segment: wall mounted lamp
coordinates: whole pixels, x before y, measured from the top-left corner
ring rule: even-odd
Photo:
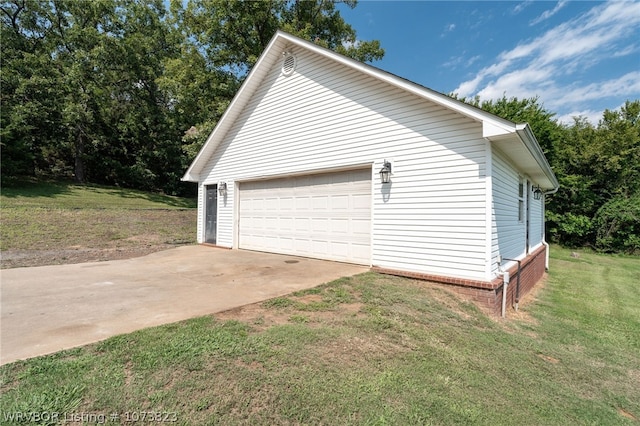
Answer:
[[[222,181],[218,183],[218,191],[220,196],[226,196],[227,192],[227,183],[223,181]]]
[[[392,168],[392,167],[391,163],[386,160],[384,160],[383,166],[379,173],[380,173],[381,180],[383,184],[385,184],[390,183],[390,179]]]
[[[532,186],[533,195],[535,200],[540,200],[542,197],[543,192],[539,186],[534,186],[533,188]]]

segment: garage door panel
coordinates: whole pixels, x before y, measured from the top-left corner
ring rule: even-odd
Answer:
[[[350,195],[338,195],[331,197],[331,210],[335,212],[343,211],[344,212],[349,212],[349,203]]]
[[[371,170],[353,171],[242,183],[240,189],[239,247],[249,249],[366,264],[370,264],[371,192]]]
[[[279,246],[285,251],[290,251],[294,250],[295,246],[295,241],[293,238],[285,237],[280,237],[279,240]]]
[[[368,213],[370,210],[371,200],[370,196],[366,195],[354,195],[352,198],[353,205],[352,208],[356,210],[366,210]]]
[[[371,256],[370,255],[370,245],[368,244],[352,244],[351,248],[354,256],[358,258],[362,258]]]
[[[340,258],[347,258],[349,255],[349,244],[345,242],[338,242],[334,241],[332,242],[331,243],[331,250],[334,255],[339,257]]]
[[[279,204],[281,213],[282,212],[290,212],[294,211],[294,202],[293,197],[281,197],[280,199],[279,197],[280,204]]]
[[[312,231],[315,232],[321,232],[326,231],[327,227],[328,227],[329,219],[327,218],[313,218],[311,221],[312,226],[311,227]]]
[[[278,219],[279,226],[278,230],[281,231],[293,231],[294,229],[294,218],[292,217],[282,217]]]
[[[269,198],[265,200],[265,209],[268,211],[278,211],[279,207],[279,205],[278,207],[279,202],[278,198],[273,197],[275,198]]]
[[[355,219],[355,218],[351,220],[351,227],[353,234],[367,237],[368,238],[370,234],[371,228],[370,220],[366,219]]]
[[[276,217],[267,217],[269,218],[265,218],[265,229],[271,231],[277,230],[278,228],[278,218]]]
[[[316,210],[325,211],[328,209],[329,205],[329,201],[327,196],[316,196],[312,198],[312,206],[313,210]]]
[[[348,235],[350,230],[349,224],[349,220],[347,219],[332,219],[330,222],[330,229],[332,233],[336,233],[346,235]]]
[[[310,218],[303,218],[297,217],[295,220],[295,231],[298,233],[303,233],[301,234],[307,233],[311,229],[310,222],[311,222]]]

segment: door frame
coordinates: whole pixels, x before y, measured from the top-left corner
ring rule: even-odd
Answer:
[[[217,228],[218,222],[217,218],[218,214],[218,184],[212,184],[210,185],[205,185],[204,192],[204,211],[203,242],[207,244],[217,244]],[[213,206],[214,223],[213,236],[212,242],[207,240],[208,234],[208,227],[210,210],[210,206]],[[214,192],[213,202],[211,204],[209,201],[209,190]]]

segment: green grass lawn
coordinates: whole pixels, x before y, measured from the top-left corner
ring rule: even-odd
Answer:
[[[638,424],[640,408],[640,259],[580,252],[579,258],[571,257],[568,250],[552,248],[551,274],[535,300],[523,303],[519,312],[506,321],[491,319],[474,306],[441,289],[418,281],[370,273],[345,278],[308,290],[233,311],[117,336],[96,344],[1,367],[0,421],[7,423],[14,413],[57,413],[70,419],[81,415],[149,425],[149,413],[177,424],[376,424],[599,425]]]
[[[176,197],[129,189],[92,185],[83,185],[61,182],[25,182],[2,188],[0,196],[0,205],[4,208],[29,208],[76,209],[91,208],[110,209],[161,209],[192,208],[196,207],[195,199]]]
[[[3,187],[0,196],[0,250],[51,250],[97,248],[114,248],[131,247],[141,243],[150,245],[195,243],[196,211],[195,199],[180,198],[134,190],[90,185],[78,185],[67,183],[34,183],[26,182],[18,186]]]

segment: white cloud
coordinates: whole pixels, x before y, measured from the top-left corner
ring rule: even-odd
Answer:
[[[600,121],[603,117],[604,110],[598,110],[586,109],[588,110],[573,111],[569,113],[562,116],[556,117],[560,123],[571,125],[574,121],[574,117],[582,117],[586,118],[589,122],[595,125]],[[625,101],[617,106],[612,108],[607,108],[610,110],[621,110],[622,107],[625,106]]]
[[[462,97],[473,97],[483,77],[482,75],[478,75],[472,80],[464,82],[457,88],[452,92]]]
[[[609,97],[626,96],[630,95],[634,93],[640,94],[640,71],[635,71],[626,74],[618,78],[589,84],[585,86],[577,87],[566,92],[558,101],[562,103],[574,103]]]
[[[367,22],[369,26],[373,26],[376,23],[373,17],[373,14],[369,12],[368,11],[365,15],[365,16],[368,20]]]
[[[453,31],[456,27],[456,25],[455,23],[451,23],[446,25],[443,31],[440,35],[440,37],[443,37],[447,35],[447,33],[449,33]]]
[[[457,56],[453,57],[449,57],[451,58],[446,62],[442,64],[443,67],[452,69],[456,69],[464,60],[464,56]]]
[[[570,125],[574,123],[574,117],[584,117],[591,123],[595,125],[602,117],[603,111],[587,110],[583,110],[579,111],[573,111],[567,114],[561,116],[555,117],[559,122],[563,124]]]
[[[443,67],[451,69],[455,69],[462,64],[465,69],[471,66],[476,62],[481,59],[481,55],[477,55],[472,57],[468,59],[465,57],[466,52],[462,52],[462,54],[458,56],[454,56],[450,57],[448,61],[442,64]]]
[[[631,54],[637,49],[634,44],[640,24],[640,2],[611,2],[596,6],[584,14],[550,29],[538,37],[518,44],[512,49],[501,52],[494,63],[482,69],[472,78],[461,83],[453,92],[462,97],[473,97],[478,94],[482,99],[495,99],[504,95],[522,97],[539,96],[548,108],[557,107],[564,110],[585,111],[590,109],[583,103],[603,97],[622,96],[632,98],[640,96],[640,72],[631,72],[621,76],[612,76],[597,83],[581,82],[586,70],[614,57]],[[561,1],[554,10],[559,8]],[[629,39],[633,40],[629,46]]]
[[[512,12],[513,14],[517,14],[533,3],[533,1],[531,0],[527,0],[523,2],[516,5],[513,10]]]
[[[477,55],[467,60],[465,66],[468,67],[469,67],[479,60],[481,59],[481,55]]]
[[[526,68],[528,69],[518,70],[504,74],[497,80],[488,84],[485,88],[479,91],[478,94],[482,99],[495,99],[500,97],[507,92],[504,87],[517,87],[521,88],[521,97],[529,97],[536,96],[536,90],[532,90],[532,86],[538,87],[548,81],[552,75],[552,71],[548,68]]]
[[[630,45],[616,51],[613,53],[613,57],[621,57],[629,55],[636,52],[638,49],[638,47],[634,45]]]
[[[551,17],[557,13],[559,11],[567,4],[567,0],[560,0],[552,10],[548,10],[544,12],[538,17],[531,21],[529,25],[532,26],[537,24]]]

